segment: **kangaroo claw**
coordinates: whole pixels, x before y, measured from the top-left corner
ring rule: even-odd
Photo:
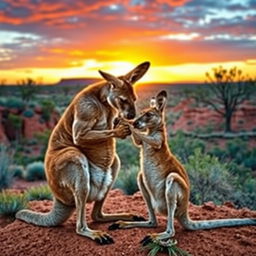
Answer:
[[[98,237],[96,239],[95,237],[95,242],[101,245],[112,244],[114,243],[114,241],[112,237],[106,234],[103,235]]]

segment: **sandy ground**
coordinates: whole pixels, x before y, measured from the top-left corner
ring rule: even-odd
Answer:
[[[154,229],[138,229],[107,231],[116,240],[114,244],[101,246],[90,240],[84,237],[78,236],[75,232],[75,213],[66,223],[59,227],[45,228],[35,226],[16,220],[0,229],[0,256],[43,256],[74,255],[78,256],[83,255],[146,255],[146,252],[141,250],[139,241],[150,232],[159,232],[164,230],[166,225],[166,218],[159,216],[159,227]],[[176,231],[176,238],[180,247],[193,255],[212,256],[220,255],[225,256],[242,256],[240,255],[252,256],[256,255],[256,227],[254,226],[227,228],[203,231],[186,231],[177,223],[175,223]],[[245,208],[237,210],[233,208],[232,204],[228,203],[222,206],[216,206],[210,203],[200,206],[190,205],[190,214],[193,219],[203,219],[245,217],[252,217],[256,218],[256,212]],[[132,196],[125,196],[118,190],[111,191],[104,208],[106,212],[122,212],[127,211],[147,217],[145,205],[139,192]],[[52,201],[35,201],[30,203],[30,207],[37,211],[46,212],[50,210],[52,205]],[[87,204],[87,219],[90,227],[94,229],[107,230],[109,223],[101,224],[93,223],[89,215],[93,204]]]

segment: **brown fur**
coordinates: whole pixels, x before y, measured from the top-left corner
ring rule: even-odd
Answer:
[[[175,232],[174,227],[174,216],[178,219],[182,226],[190,230],[207,229],[232,226],[245,225],[256,225],[256,219],[230,219],[203,221],[192,221],[189,217],[188,210],[190,190],[189,179],[186,171],[184,167],[172,153],[169,148],[164,115],[165,106],[167,94],[164,90],[157,95],[157,97],[151,100],[151,107],[144,110],[140,116],[136,119],[131,127],[134,144],[141,148],[141,170],[138,176],[138,184],[147,205],[149,214],[149,220],[142,222],[129,222],[119,221],[111,226],[110,229],[140,227],[152,227],[157,226],[157,220],[155,214],[155,210],[166,216],[168,221],[166,230],[161,233],[152,234],[144,239],[142,243],[147,243],[152,240],[164,240],[174,236]]]
[[[17,218],[36,225],[45,226],[52,226],[60,224],[66,220],[75,208],[77,212],[77,221],[76,230],[78,234],[88,237],[102,244],[112,243],[113,239],[106,233],[88,228],[85,217],[85,206],[86,202],[96,201],[91,216],[96,221],[114,221],[119,219],[128,220],[132,220],[134,215],[128,214],[103,214],[102,207],[108,193],[117,176],[120,166],[120,162],[115,150],[115,138],[124,138],[131,133],[127,125],[121,124],[114,128],[113,121],[118,114],[128,119],[135,118],[135,104],[136,96],[132,86],[136,81],[142,77],[149,67],[149,62],[144,62],[138,66],[126,75],[121,77],[116,77],[100,70],[100,73],[106,81],[89,86],[80,92],[73,100],[66,110],[51,134],[45,158],[45,165],[47,180],[55,199],[53,210],[47,214],[36,213],[28,210],[23,210],[15,214]]]

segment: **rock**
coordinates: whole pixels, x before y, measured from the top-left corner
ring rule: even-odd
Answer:
[[[208,201],[210,202],[205,202],[202,207],[202,208],[206,210],[211,211],[215,210],[216,206],[212,201]]]
[[[236,208],[234,203],[230,201],[228,201],[224,203],[224,205],[230,208],[234,208],[232,209]]]

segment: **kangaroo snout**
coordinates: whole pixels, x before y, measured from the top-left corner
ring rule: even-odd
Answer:
[[[136,115],[135,111],[130,111],[127,115],[127,119],[129,120],[134,119]]]

